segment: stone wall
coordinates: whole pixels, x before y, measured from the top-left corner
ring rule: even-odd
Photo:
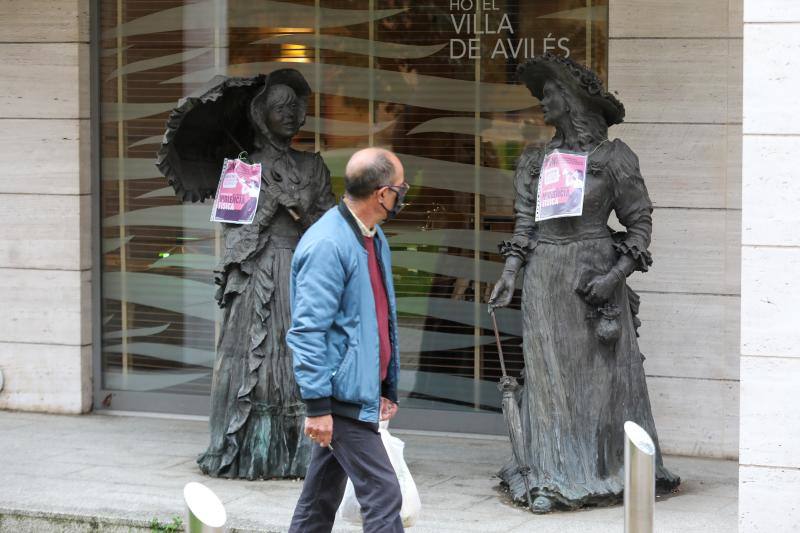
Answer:
[[[0,195],[0,366],[6,383],[0,393],[0,408],[72,413],[86,412],[91,406],[91,232],[89,90],[89,0],[0,0]]]
[[[642,295],[640,342],[646,361],[649,388],[661,444],[667,453],[732,458],[738,455],[740,262],[741,208],[741,71],[742,25],[741,0],[609,0],[609,89],[617,92],[627,111],[625,124],[612,128],[610,134],[624,139],[639,156],[642,170],[655,206],[653,244],[654,265],[647,275],[635,274],[630,283]]]
[[[800,123],[798,119],[798,95],[800,91],[800,3],[794,0],[746,0],[744,14],[744,74],[742,290],[740,491],[740,532],[800,531],[800,413],[800,231],[800,188],[798,156],[800,152]]]

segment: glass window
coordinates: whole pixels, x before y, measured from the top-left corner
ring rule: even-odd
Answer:
[[[249,76],[288,66],[299,69],[314,89],[306,124],[295,142],[295,148],[321,151],[333,177],[335,191],[341,195],[343,168],[353,150],[374,144],[399,153],[411,184],[410,207],[384,228],[392,246],[402,354],[401,396],[405,407],[499,412],[499,362],[485,302],[503,266],[496,245],[512,231],[513,164],[524,144],[547,141],[553,132],[543,124],[537,102],[515,79],[515,68],[525,58],[550,50],[588,64],[606,79],[607,0],[478,0],[319,0],[285,2],[258,0],[188,2],[176,0],[101,0],[103,334],[101,391],[195,396],[205,404],[209,393],[219,315],[214,301],[213,268],[220,250],[220,230],[209,222],[210,203],[180,204],[153,164],[170,109],[186,94],[218,74]],[[497,314],[510,371],[518,374],[522,366],[518,300],[515,305]]]

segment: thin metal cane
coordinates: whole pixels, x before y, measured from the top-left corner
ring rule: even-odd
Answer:
[[[500,361],[502,374],[504,378],[508,377],[507,374],[502,347],[495,315],[494,309],[490,309],[490,315],[492,319],[494,333]]]

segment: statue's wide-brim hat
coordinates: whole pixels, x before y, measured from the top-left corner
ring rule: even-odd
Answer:
[[[549,80],[557,81],[584,101],[589,109],[602,115],[609,126],[623,122],[625,115],[625,110],[623,105],[616,97],[605,90],[602,82],[596,74],[586,67],[570,59],[549,53],[542,56],[535,57],[519,65],[517,72],[518,77],[528,88],[533,96],[541,100],[545,83]]]
[[[250,106],[253,99],[274,84],[284,84],[292,88],[298,96],[305,100],[311,92],[309,85],[297,69],[283,68],[270,73],[247,77],[216,76],[207,83],[179,101],[170,114],[163,139],[157,157],[156,165],[172,186],[179,201],[202,201],[215,195],[224,159],[236,157],[241,152],[253,153],[257,148],[255,142],[256,133],[250,112]]]

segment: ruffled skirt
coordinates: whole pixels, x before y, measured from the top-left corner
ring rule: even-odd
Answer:
[[[304,436],[305,408],[294,379],[291,353],[285,342],[286,332],[290,326],[289,286],[292,249],[274,246],[268,241],[265,247],[247,262],[247,273],[238,265],[232,265],[227,275],[225,293],[226,304],[214,371],[210,424],[211,442],[206,452],[197,459],[202,472],[214,477],[263,479],[305,476],[311,453],[311,441]]]

